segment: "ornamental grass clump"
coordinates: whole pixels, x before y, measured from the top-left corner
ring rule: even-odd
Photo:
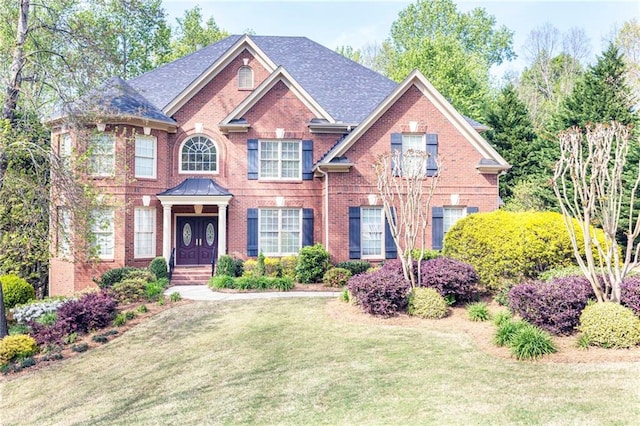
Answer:
[[[593,303],[585,308],[580,317],[580,323],[578,329],[583,333],[581,340],[590,346],[598,346],[606,348],[629,348],[640,344],[640,319],[634,315],[632,310],[619,304],[610,302],[605,302],[601,303]]]
[[[527,323],[516,331],[513,335],[509,344],[512,354],[519,360],[536,360],[547,354],[553,353],[557,351],[550,335],[545,331],[533,325]]]
[[[579,322],[580,314],[593,294],[590,283],[584,277],[576,276],[569,276],[555,279],[549,282],[530,281],[514,286],[508,293],[509,306],[511,310],[527,321],[555,335],[569,335],[573,333]]]
[[[460,261],[445,257],[437,257],[437,258],[426,261],[421,264],[421,286],[428,287],[436,289],[443,297],[454,300],[457,304],[472,301],[477,295],[479,291],[478,283],[480,278],[472,265]]]
[[[445,298],[434,289],[430,288],[419,287],[413,289],[409,299],[408,310],[409,315],[427,319],[438,319],[446,317],[450,308]]]
[[[468,316],[470,320],[478,322],[487,321],[491,319],[491,315],[488,308],[487,304],[484,302],[477,302],[468,304],[466,308]]]
[[[383,268],[376,271],[351,277],[348,283],[348,289],[353,298],[360,307],[367,313],[378,316],[387,317],[394,316],[406,308],[411,287],[409,281],[405,279],[402,273],[398,274],[397,271],[389,270]]]

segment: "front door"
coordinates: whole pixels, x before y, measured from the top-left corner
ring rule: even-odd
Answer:
[[[212,258],[215,255],[217,242],[217,233],[218,217],[213,217],[179,216],[177,219],[177,248],[176,265],[196,265],[211,264]]]

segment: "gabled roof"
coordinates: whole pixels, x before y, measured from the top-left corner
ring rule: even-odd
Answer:
[[[336,122],[304,89],[287,71],[286,69],[280,66],[266,79],[230,113],[227,117],[220,122],[220,126],[223,127],[233,122],[237,122],[242,119],[244,114],[249,110],[268,92],[278,83],[281,82],[286,85],[315,116],[326,120],[330,123]]]
[[[280,66],[287,70],[292,79],[325,111],[337,122],[359,123],[396,87],[397,83],[327,48],[304,37],[246,36],[233,35],[164,66],[133,79],[129,83],[159,109],[170,115],[192,96],[232,59],[245,48],[249,49],[263,64],[268,71],[272,72]]]
[[[177,123],[142,96],[124,80],[116,76],[108,80],[97,89],[93,90],[54,115],[48,121],[52,122],[61,119],[66,116],[71,115],[98,119],[106,117],[111,121],[117,120],[138,119],[144,122],[151,122],[175,127]]]
[[[207,178],[187,178],[180,184],[161,193],[157,194],[157,196],[187,196],[185,197],[194,196],[207,197],[214,196],[231,196],[232,194],[225,188],[216,183],[213,179]]]
[[[431,84],[417,68],[382,102],[376,108],[359,126],[336,145],[317,163],[316,167],[330,164],[335,158],[343,156],[354,143],[393,105],[413,86],[417,87],[423,94],[471,144],[484,157],[476,167],[480,172],[497,173],[511,167],[490,144],[475,131],[468,119],[459,113]]]

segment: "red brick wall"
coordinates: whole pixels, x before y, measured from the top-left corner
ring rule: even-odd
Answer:
[[[332,173],[329,177],[329,191],[331,215],[329,221],[330,242],[328,249],[332,253],[334,261],[349,260],[348,207],[353,206],[368,206],[368,193],[377,194],[376,179],[373,167],[377,155],[390,151],[391,133],[408,132],[409,121],[416,121],[420,123],[419,131],[438,134],[438,154],[443,168],[431,206],[439,206],[450,205],[450,194],[456,193],[460,195],[459,205],[477,207],[482,211],[492,211],[498,207],[498,192],[495,175],[483,175],[478,173],[475,168],[482,156],[428,100],[417,88],[412,87],[373,125],[363,135],[346,153],[347,158],[355,164],[349,173]],[[426,242],[431,245],[431,229],[429,225]],[[429,185],[429,180],[425,180],[425,185]]]

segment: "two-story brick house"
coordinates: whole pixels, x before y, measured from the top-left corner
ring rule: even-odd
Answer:
[[[485,127],[459,114],[417,70],[398,84],[304,37],[232,36],[127,82],[115,76],[92,95],[90,102],[99,106],[104,115],[94,117],[90,172],[92,181],[114,200],[114,208],[96,212],[95,245],[101,261],[86,263],[69,260],[60,230],[69,227],[67,216],[53,202],[52,218],[58,225],[52,239],[53,256],[50,273],[50,294],[65,294],[85,288],[106,269],[126,265],[144,267],[157,255],[175,259],[176,268],[211,264],[211,259],[228,253],[243,257],[290,255],[309,244],[322,243],[335,261],[362,259],[377,261],[396,256],[393,240],[384,232],[385,222],[372,165],[378,154],[393,150],[424,149],[441,159],[443,167],[432,207],[429,240],[434,248],[440,248],[444,232],[459,218],[473,211],[491,211],[498,207],[498,177],[510,166],[479,134]],[[53,146],[63,153],[72,151],[75,135],[64,126],[64,116],[51,120]]]

